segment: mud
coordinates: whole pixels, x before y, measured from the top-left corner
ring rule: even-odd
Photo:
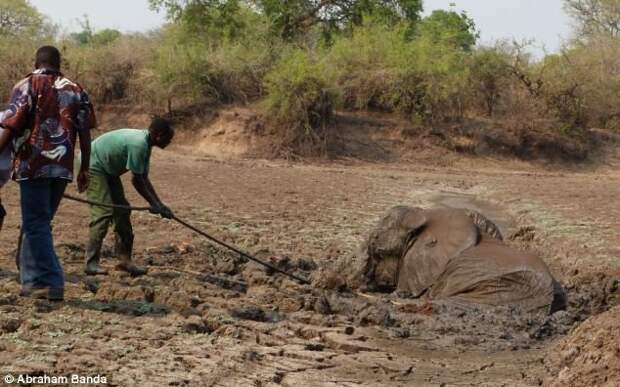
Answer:
[[[620,354],[618,321],[620,321],[620,306],[616,306],[610,310],[587,320],[566,337],[553,346],[550,357],[545,360],[545,366],[550,375],[557,375],[557,377],[550,377],[545,380],[545,385],[556,386],[615,386],[620,385]]]
[[[154,154],[153,180],[176,213],[206,231],[314,282],[333,281],[330,291],[299,285],[209,244],[177,225],[140,212],[132,215],[136,234],[136,264],[149,266],[149,274],[137,279],[113,270],[116,261],[109,248],[102,263],[111,273],[93,279],[82,276],[82,257],[89,210],[73,203],[63,203],[54,226],[57,249],[67,274],[66,302],[52,304],[19,298],[12,255],[19,221],[16,187],[10,183],[1,193],[9,214],[0,238],[0,326],[7,331],[0,334],[0,374],[23,372],[39,374],[103,374],[115,385],[262,386],[453,385],[524,386],[573,379],[585,386],[600,382],[592,376],[600,374],[613,381],[615,369],[593,368],[585,379],[579,376],[581,366],[601,367],[604,363],[588,359],[608,359],[619,339],[609,333],[600,353],[595,346],[598,328],[611,333],[618,303],[617,226],[620,213],[614,204],[620,181],[617,171],[577,172],[550,172],[526,165],[484,165],[468,160],[448,168],[431,165],[284,164],[256,161],[217,161],[175,150]],[[399,294],[362,290],[353,292],[325,274],[339,258],[353,253],[383,212],[400,202],[418,206],[433,205],[431,198],[448,193],[478,200],[484,213],[486,203],[503,203],[497,215],[513,220],[504,242],[519,248],[527,248],[548,259],[551,269],[567,292],[568,308],[552,315],[525,314],[516,309],[407,298]],[[551,361],[564,339],[579,338],[581,350],[573,360],[557,366]],[[128,188],[129,201],[140,206],[139,198]]]
[[[353,335],[352,326],[378,329],[391,339],[415,342],[419,349],[493,352],[542,348],[549,340],[566,333],[586,318],[606,310],[617,301],[618,289],[613,279],[606,277],[582,278],[567,284],[569,304],[567,310],[548,315],[547,311],[528,312],[516,306],[488,306],[455,301],[402,298],[398,294],[368,293],[334,289],[319,289],[313,286],[297,284],[252,262],[247,261],[215,246],[200,245],[207,251],[193,245],[187,259],[202,262],[211,274],[189,276],[184,273],[157,270],[157,265],[145,278],[133,279],[118,273],[119,278],[112,281],[103,280],[94,301],[75,301],[67,303],[70,307],[133,316],[163,316],[173,311],[189,318],[182,328],[189,332],[244,337],[253,333],[241,323],[246,321],[263,323],[274,327],[267,330],[293,329],[297,330],[308,324],[315,327],[310,334],[297,332],[307,339],[315,335],[322,337],[321,331],[333,328],[346,335]],[[299,276],[311,278],[325,272],[325,269],[306,259],[292,260],[287,257],[278,257],[264,250],[257,254],[279,267]],[[151,259],[155,262],[172,253],[164,249],[157,253],[151,249],[137,259]]]

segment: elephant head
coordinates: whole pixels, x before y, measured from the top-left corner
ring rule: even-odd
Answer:
[[[416,207],[398,206],[389,210],[370,234],[367,243],[368,265],[366,269],[366,275],[369,281],[384,290],[399,290],[420,294],[430,287],[444,270],[448,261],[466,249],[476,244],[480,237],[487,229],[497,230],[494,225],[478,213],[462,209],[443,208],[435,209],[424,209]]]
[[[409,246],[419,232],[423,229],[427,219],[423,209],[415,207],[397,206],[389,210],[370,234],[366,246],[366,252],[368,259],[366,270],[366,277],[379,288],[387,290],[394,290],[398,283],[399,272],[402,259]]]

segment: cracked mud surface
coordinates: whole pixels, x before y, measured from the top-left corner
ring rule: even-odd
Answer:
[[[344,386],[369,385],[536,385],[543,383],[562,385],[614,384],[618,379],[617,367],[604,368],[601,362],[617,361],[620,352],[617,334],[597,339],[605,329],[611,329],[618,310],[620,223],[620,174],[614,169],[551,172],[531,165],[504,163],[500,166],[467,160],[447,167],[397,164],[292,164],[255,161],[215,161],[177,149],[155,153],[152,167],[154,184],[179,217],[243,249],[310,278],[324,266],[353,251],[385,210],[397,204],[471,207],[497,222],[511,244],[540,253],[569,293],[569,310],[550,316],[525,316],[509,308],[493,309],[398,298],[385,294],[350,294],[326,291],[293,283],[211,245],[183,227],[141,212],[133,215],[136,238],[136,262],[149,266],[149,274],[135,279],[115,271],[106,277],[86,278],[81,271],[89,211],[80,204],[63,201],[54,226],[55,242],[67,275],[66,303],[52,304],[19,298],[12,256],[18,229],[17,189],[12,183],[1,193],[9,214],[0,238],[0,373],[105,374],[113,385],[253,385],[311,385]],[[129,201],[137,205],[143,203],[126,183]],[[112,270],[116,260],[107,253],[102,264]],[[585,345],[591,340],[605,340],[602,345]]]

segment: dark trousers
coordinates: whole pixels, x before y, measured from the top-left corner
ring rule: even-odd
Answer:
[[[20,186],[23,238],[19,255],[20,267],[20,279],[23,288],[52,288],[59,289],[64,288],[64,277],[62,268],[54,249],[51,227],[51,223],[62,198],[68,181],[60,178],[41,178],[22,181],[18,182]]]

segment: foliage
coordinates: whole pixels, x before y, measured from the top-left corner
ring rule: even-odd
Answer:
[[[3,60],[0,60],[0,95],[3,102],[9,98],[10,91],[16,82],[21,79],[32,70],[32,66],[34,62],[34,53],[37,48],[37,42],[28,39],[16,38],[7,39],[0,38],[0,56]],[[18,50],[14,49],[17,45],[21,48]]]
[[[470,72],[470,85],[475,99],[483,108],[487,116],[493,116],[502,96],[510,86],[511,80],[510,66],[511,62],[510,54],[504,50],[502,46],[500,45],[494,47],[482,47],[473,52],[471,59]]]
[[[84,85],[97,103],[110,103],[139,95],[146,86],[137,82],[140,74],[152,59],[153,43],[150,39],[142,36],[124,36],[104,45],[90,44],[86,45],[65,43],[63,53],[63,71],[69,76]]]
[[[264,19],[256,19],[253,15],[249,15],[248,28],[234,40],[216,38],[196,34],[178,25],[168,26],[164,32],[164,38],[157,50],[153,70],[157,77],[157,84],[162,90],[168,100],[174,99],[181,103],[190,99],[215,103],[247,102],[263,95],[263,76],[268,72],[281,49],[281,42],[270,38],[268,34],[269,26]]]
[[[381,19],[390,26],[404,20],[412,26],[419,18],[422,7],[422,0],[290,0],[286,1],[270,0],[150,0],[151,6],[158,9],[165,8],[172,20],[184,24],[193,29],[198,29],[224,32],[225,37],[234,37],[244,27],[237,17],[240,12],[250,10],[269,19],[273,35],[289,41],[302,36],[318,25],[326,37],[338,31],[344,30],[361,23],[364,15],[373,15]]]
[[[461,48],[468,51],[474,46],[479,35],[475,28],[475,23],[465,12],[459,13],[453,11],[435,10],[432,14],[422,20],[417,27],[417,34],[424,39],[429,39],[438,44],[445,44]]]
[[[329,87],[330,81],[324,77],[327,73],[323,63],[311,57],[307,51],[301,50],[293,50],[276,63],[272,71],[267,74],[266,83],[267,95],[263,103],[265,112],[273,123],[278,127],[284,129],[284,133],[280,136],[283,146],[290,147],[297,151],[302,151],[306,149],[316,149],[316,146],[323,143],[324,129],[332,116],[337,96]]]
[[[442,122],[459,122],[468,117],[488,116],[505,128],[527,131],[543,127],[577,137],[587,128],[596,127],[620,130],[620,38],[614,28],[617,0],[565,0],[579,24],[580,38],[567,45],[561,52],[537,59],[528,55],[526,46],[502,42],[486,47],[476,46],[478,35],[474,23],[466,14],[449,11],[437,11],[420,19],[421,0],[150,0],[153,6],[166,9],[171,22],[156,33],[131,35],[108,29],[95,32],[85,18],[80,32],[64,37],[54,33],[46,19],[24,0],[4,0],[0,4],[0,85],[4,99],[15,82],[32,70],[34,52],[42,44],[55,44],[63,50],[63,72],[85,86],[97,105],[124,102],[145,106],[150,110],[179,110],[230,103],[242,104],[259,102],[283,150],[299,153],[314,148],[323,150],[330,132],[330,119],[336,109],[377,110],[398,114],[419,125],[435,125]]]
[[[365,24],[355,28],[350,36],[343,36],[337,39],[329,51],[328,60],[336,76],[337,85],[343,90],[345,107],[360,109],[372,108],[399,112],[416,121],[438,120],[461,117],[463,112],[463,92],[466,88],[468,69],[465,62],[465,53],[459,48],[427,36],[422,36],[412,41],[407,39],[407,26],[403,24],[391,28],[368,19]]]
[[[620,129],[620,39],[606,38],[601,36],[592,44],[577,46],[565,50],[559,55],[548,56],[543,63],[546,72],[545,83],[546,87],[545,91],[552,111],[562,124],[562,128],[566,130],[591,126],[614,129]]]
[[[215,38],[234,38],[246,27],[245,20],[241,14],[248,10],[244,1],[238,0],[150,0],[151,6],[156,9],[165,8],[170,19],[180,26],[195,34],[200,34]]]
[[[620,38],[620,0],[564,0],[566,10],[576,21],[578,25],[578,36],[582,38],[590,38],[602,35],[606,35],[610,37]]]
[[[38,35],[45,28],[45,19],[27,0],[3,0],[0,3],[0,36],[36,35]]]
[[[120,31],[113,29],[105,29],[95,32],[93,30],[86,15],[81,23],[82,31],[70,35],[73,40],[79,45],[88,45],[90,44],[100,46],[108,45],[120,38],[122,35]]]

